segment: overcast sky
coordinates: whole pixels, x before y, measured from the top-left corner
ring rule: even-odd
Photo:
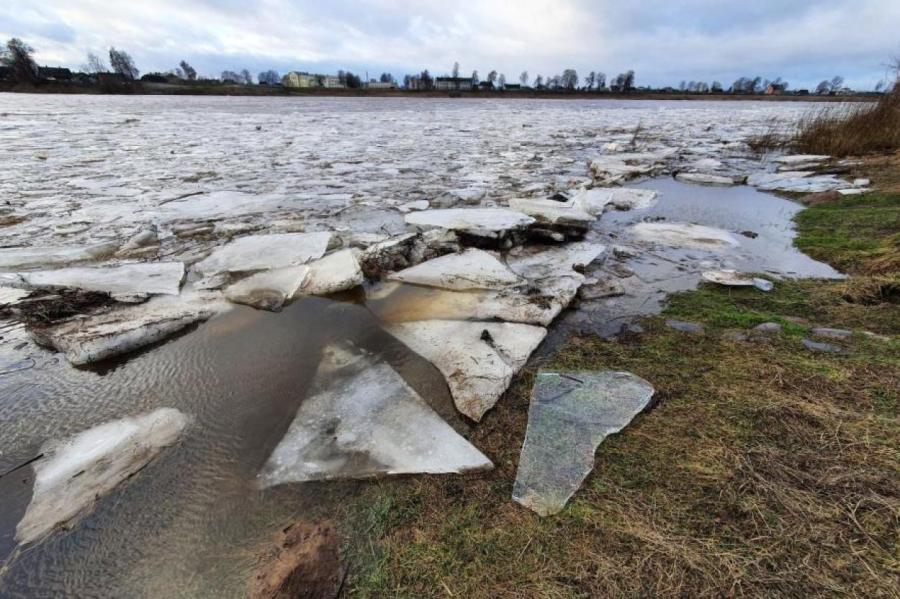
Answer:
[[[80,67],[88,50],[104,56],[110,45],[129,51],[142,72],[170,70],[185,58],[203,75],[216,76],[224,69],[250,69],[253,74],[265,69],[333,72],[341,68],[374,77],[386,69],[398,77],[427,68],[434,74],[446,74],[457,60],[466,75],[476,68],[483,77],[493,68],[515,81],[523,70],[546,76],[574,67],[581,76],[594,69],[610,76],[631,68],[637,72],[637,85],[677,85],[682,80],[719,80],[727,87],[739,75],[785,78],[794,87],[813,87],[822,79],[842,74],[851,86],[865,90],[884,77],[887,58],[900,53],[900,0],[417,0],[0,0],[0,38],[19,36],[35,48],[40,64]]]

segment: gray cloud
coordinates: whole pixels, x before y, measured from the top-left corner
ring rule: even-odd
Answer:
[[[894,0],[764,0],[729,2],[718,0],[646,0],[634,3],[615,0],[486,0],[468,3],[431,0],[332,0],[328,3],[310,0],[152,0],[112,3],[102,0],[41,0],[40,8],[0,8],[0,36],[20,36],[37,48],[40,62],[79,66],[87,51],[103,52],[111,45],[128,49],[144,72],[172,68],[184,57],[210,76],[224,69],[333,70],[342,68],[375,74],[387,69],[399,76],[426,68],[442,74],[458,59],[465,71],[496,69],[515,79],[521,70],[548,75],[572,66],[583,74],[595,69],[612,74],[631,68],[638,72],[638,84],[677,84],[681,79],[721,80],[726,85],[739,75],[783,76],[796,86],[811,86],[820,79],[842,73],[853,86],[870,87],[885,74],[881,63],[900,50],[895,24],[900,23],[900,4]]]

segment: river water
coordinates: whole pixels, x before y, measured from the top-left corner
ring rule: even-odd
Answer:
[[[771,119],[791,120],[803,111],[796,104],[736,102],[494,101],[475,100],[222,98],[25,96],[0,94],[0,160],[0,195],[21,222],[0,228],[0,246],[73,245],[123,239],[149,222],[164,231],[177,222],[212,222],[223,233],[194,239],[161,234],[161,256],[189,261],[236,233],[327,230],[343,235],[400,233],[405,228],[398,204],[426,198],[434,205],[495,205],[519,194],[560,192],[587,180],[586,161],[607,143],[631,143],[638,128],[641,150],[674,149],[670,170],[709,157],[723,162],[722,172],[744,173],[762,168],[740,141],[768,127]],[[18,547],[14,531],[30,500],[33,475],[28,467],[0,479],[0,595],[13,597],[244,596],[255,548],[286,522],[322,512],[322,498],[355,493],[360,483],[316,483],[257,490],[254,479],[303,401],[325,344],[349,339],[386,359],[434,409],[463,434],[470,425],[457,416],[438,370],[382,331],[362,292],[335,297],[302,299],[274,314],[241,307],[139,353],[86,369],[73,368],[61,357],[33,344],[17,322],[0,322],[0,474],[34,456],[48,439],[60,439],[109,420],[170,406],[194,417],[182,440],[109,495],[69,531],[56,532],[33,546]],[[635,274],[621,279],[624,296],[583,302],[557,319],[538,354],[546,354],[571,332],[610,334],[630,319],[657,311],[668,293],[695,287],[704,268],[727,267],[782,276],[836,276],[835,271],[793,250],[791,219],[799,205],[746,187],[698,187],[659,176],[633,185],[661,191],[660,201],[649,210],[605,213],[589,235],[602,243],[631,245],[627,227],[644,219],[689,222],[758,234],[726,252],[651,248],[620,262]],[[597,276],[608,276],[609,261],[591,268]]]

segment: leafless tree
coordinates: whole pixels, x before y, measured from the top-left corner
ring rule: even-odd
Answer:
[[[253,78],[251,74],[248,69],[242,69],[240,74],[241,78],[243,84],[248,85],[253,85]]]
[[[480,81],[479,75],[477,70],[473,70],[471,77],[473,87],[478,85]]]
[[[500,74],[498,80],[498,86],[500,89],[504,89],[506,85],[506,78],[504,74]]]
[[[632,70],[628,70],[624,76],[624,90],[629,91],[635,88],[635,72]]]
[[[539,74],[535,79],[535,89],[539,89],[543,88],[544,83],[544,79],[542,75]]]
[[[258,76],[258,80],[260,84],[271,85],[276,85],[282,80],[278,72],[274,70],[261,71]]]
[[[498,75],[497,71],[495,70],[491,70],[493,71],[490,71],[487,77],[487,81],[488,81],[493,84],[497,81]]]
[[[839,90],[843,86],[844,82],[844,78],[841,76],[835,76],[830,82],[830,91],[835,92]]]
[[[179,65],[179,67],[183,75],[183,78],[189,81],[196,81],[197,77],[197,73],[195,69],[188,63],[184,60],[182,60]]]
[[[139,75],[139,71],[136,67],[133,60],[129,54],[122,50],[117,50],[111,46],[109,53],[110,65],[113,71],[130,81],[136,80]]]
[[[0,63],[10,68],[12,72],[14,80],[25,82],[32,82],[37,80],[39,76],[39,69],[33,58],[34,49],[19,38],[12,38],[6,42],[6,48],[0,48]]]
[[[526,87],[529,79],[528,71],[524,71],[520,74],[519,79],[520,83],[522,87]]]
[[[597,71],[596,76],[596,87],[599,91],[605,89],[606,85],[606,77],[605,73]]]
[[[460,66],[458,62],[454,62],[454,63],[452,71],[452,77],[457,78],[459,77],[460,70]]]
[[[230,70],[226,70],[221,73],[220,78],[221,82],[236,84],[241,83],[243,79],[240,74]]]
[[[568,90],[573,90],[577,87],[579,79],[577,73],[574,69],[565,69],[561,77],[561,81],[560,83],[562,87]]]
[[[584,81],[584,86],[585,90],[590,91],[592,90],[596,80],[596,73],[592,70],[587,76]]]
[[[102,59],[92,52],[87,53],[87,62],[81,67],[83,72],[93,74],[107,72],[108,70],[107,66],[103,63]]]

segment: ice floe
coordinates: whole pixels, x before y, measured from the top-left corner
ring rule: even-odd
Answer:
[[[493,463],[441,419],[389,364],[371,354],[345,343],[326,345],[308,397],[304,400],[285,435],[271,454],[258,477],[258,485],[266,487],[292,482],[342,478],[358,478],[389,474],[432,473],[457,473],[491,468]]]
[[[166,295],[178,295],[185,272],[183,262],[149,262],[90,267],[73,267],[55,270],[14,273],[0,273],[0,282],[12,286],[19,286],[31,289],[52,289],[67,288],[108,293],[114,295],[133,296],[161,294]]]
[[[752,286],[764,291],[771,291],[774,287],[772,282],[762,278],[754,277],[751,274],[739,272],[732,269],[721,269],[723,270],[704,271],[701,275],[703,279],[709,282],[725,286]]]
[[[32,499],[16,529],[16,540],[24,544],[39,540],[57,528],[71,526],[72,522],[92,509],[95,502],[142,469],[165,448],[175,444],[190,421],[189,417],[174,408],[162,408],[149,413],[108,422],[82,432],[62,441],[48,441],[41,449],[43,457],[34,463],[35,479]]]
[[[286,301],[292,297],[308,278],[310,273],[310,266],[301,265],[266,271],[259,272],[233,284],[226,289],[225,296],[232,302],[272,311],[279,311]]]
[[[350,249],[335,252],[309,264],[309,275],[294,295],[326,295],[351,289],[362,284],[365,279],[355,252]]]
[[[548,225],[574,227],[586,229],[596,220],[596,216],[586,212],[577,204],[573,201],[565,202],[544,199],[522,198],[513,198],[508,201],[508,205],[512,209],[523,213],[534,218],[537,223]]]
[[[815,175],[805,172],[788,171],[776,173],[759,173],[751,174],[747,180],[747,184],[765,191],[777,191],[807,193],[814,193],[849,188],[850,184],[833,175]]]
[[[488,289],[502,289],[521,283],[522,279],[491,253],[474,248],[470,248],[458,253],[442,256],[390,275],[388,279],[409,283],[453,290]]]
[[[239,238],[215,250],[205,259],[194,266],[194,270],[205,275],[212,275],[228,272],[249,272],[274,269],[303,264],[323,256],[331,238],[331,233],[318,232],[316,233],[291,233],[248,236]]]
[[[435,320],[386,324],[386,330],[416,353],[433,363],[445,377],[458,410],[475,421],[480,421],[486,411],[493,407],[511,381],[546,335],[545,328],[525,324]]]
[[[721,186],[731,186],[736,184],[735,178],[719,175],[702,173],[684,172],[679,172],[675,178],[683,182],[706,185]]]
[[[505,232],[521,229],[535,222],[535,219],[518,211],[501,208],[450,208],[428,210],[407,214],[405,218],[406,224],[421,227],[443,228],[481,237],[496,238],[501,237]]]
[[[69,362],[75,365],[85,365],[130,352],[160,341],[194,323],[206,320],[224,309],[223,302],[197,297],[189,300],[181,297],[160,296],[140,305],[119,307],[89,315],[73,317],[46,327],[31,330],[31,334],[38,343],[64,353]]]
[[[82,262],[93,261],[111,256],[119,248],[118,243],[106,242],[79,247],[38,247],[0,248],[0,269],[6,270],[47,266],[58,266]]]
[[[512,496],[515,501],[543,516],[555,514],[562,510],[593,468],[595,451],[606,437],[622,430],[639,413],[648,406],[655,389],[646,381],[630,373],[609,371],[577,372],[539,372],[535,379],[529,411],[527,430],[521,453]]]
[[[713,249],[739,246],[740,243],[735,236],[728,232],[720,229],[700,225],[684,223],[641,222],[634,225],[629,229],[635,240],[651,243],[657,243],[674,247],[686,247],[702,249]]]

